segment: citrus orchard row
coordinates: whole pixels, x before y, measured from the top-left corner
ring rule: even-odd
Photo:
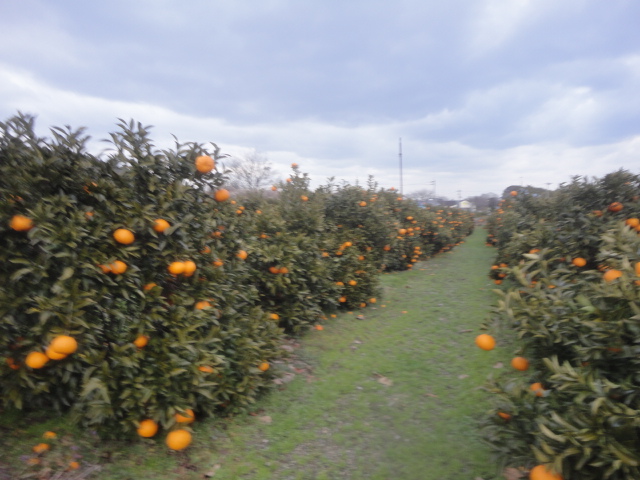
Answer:
[[[371,178],[367,187],[329,184],[311,191],[309,177],[293,164],[291,177],[273,187],[274,193],[257,192],[235,197],[225,188],[224,156],[216,145],[177,144],[173,150],[158,150],[151,142],[147,127],[130,122],[111,135],[111,149],[104,159],[87,153],[82,131],[54,128],[51,140],[36,136],[32,117],[19,116],[0,124],[0,331],[0,397],[4,406],[32,409],[52,405],[105,435],[153,437],[163,429],[170,448],[185,448],[190,442],[190,427],[180,419],[186,415],[193,418],[249,407],[260,391],[273,385],[271,363],[282,355],[282,332],[296,333],[322,322],[339,309],[363,308],[378,301],[378,277],[382,271],[412,268],[416,261],[458,245],[474,228],[469,214],[455,209],[423,209],[392,190],[379,189]]]
[[[499,299],[495,314],[484,326],[499,336],[501,329],[516,330],[516,355],[525,359],[518,374],[511,373],[490,383],[488,390],[495,394],[496,408],[484,424],[485,436],[502,464],[514,467],[539,463],[530,473],[530,479],[578,479],[583,480],[640,478],[640,226],[640,177],[621,170],[599,179],[575,178],[555,191],[536,196],[520,189],[505,197],[488,222],[488,244],[498,247],[497,260],[488,275],[498,284],[506,279],[508,288],[497,291]]]

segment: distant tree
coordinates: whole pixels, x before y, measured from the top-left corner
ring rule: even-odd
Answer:
[[[252,191],[259,190],[273,183],[274,176],[271,165],[266,154],[253,150],[245,154],[233,157],[226,167],[230,170],[229,178],[226,184],[231,188],[237,190]]]
[[[467,197],[467,200],[475,205],[478,210],[484,210],[493,208],[497,203],[498,195],[494,193],[485,193],[478,196]]]
[[[536,196],[548,193],[551,191],[546,189],[529,185],[527,186],[511,185],[504,190],[502,194],[502,198],[507,198],[511,196],[511,192],[513,191],[530,195]]]
[[[422,189],[406,195],[409,198],[414,200],[419,203],[427,204],[440,205],[447,201],[447,197],[439,196],[434,196],[433,190],[429,189]]]

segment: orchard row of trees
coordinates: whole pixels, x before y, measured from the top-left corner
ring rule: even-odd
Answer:
[[[294,334],[321,322],[339,309],[359,309],[378,302],[378,277],[384,271],[410,269],[418,261],[458,245],[474,228],[469,214],[455,209],[423,209],[392,190],[382,190],[371,180],[366,187],[328,184],[311,191],[308,177],[294,163],[290,177],[273,186],[275,194],[268,196],[258,193],[236,198],[230,195],[220,161],[225,157],[215,144],[177,143],[173,149],[161,150],[154,147],[147,128],[137,123],[122,123],[111,137],[112,149],[104,159],[87,153],[83,130],[53,128],[51,140],[35,135],[33,117],[19,116],[0,124],[0,400],[4,406],[35,408],[52,405],[105,433],[156,433],[151,422],[163,429],[188,429],[176,415],[194,411],[196,417],[250,405],[260,390],[272,385],[272,360],[279,357],[283,331]]]
[[[640,177],[622,170],[597,179],[579,177],[555,191],[540,195],[514,190],[487,221],[488,243],[497,246],[497,259],[489,275],[498,283],[505,279],[509,288],[501,291],[496,314],[486,325],[487,329],[506,329],[517,334],[516,355],[521,358],[514,362],[515,371],[491,383],[488,389],[495,394],[496,407],[485,423],[485,436],[502,464],[516,468],[537,463],[556,471],[540,478],[573,480],[640,479]]]

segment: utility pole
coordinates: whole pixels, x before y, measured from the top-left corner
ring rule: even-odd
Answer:
[[[399,138],[399,162],[400,182],[400,190],[401,196],[403,193],[403,176],[402,155],[402,145],[401,138]]]

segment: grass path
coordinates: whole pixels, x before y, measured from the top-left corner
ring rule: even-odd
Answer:
[[[298,367],[296,378],[282,391],[273,393],[261,406],[258,415],[217,434],[216,451],[212,452],[216,479],[341,479],[466,480],[493,478],[494,469],[488,459],[488,452],[478,439],[476,418],[489,408],[487,396],[478,389],[500,358],[502,351],[483,352],[472,343],[495,298],[487,274],[494,252],[484,245],[483,232],[477,230],[466,242],[453,251],[417,265],[415,271],[383,275],[384,297],[376,309],[367,308],[360,320],[357,312],[346,314],[326,325],[325,331],[309,333],[295,353],[293,365]],[[280,365],[284,371],[292,365]]]

